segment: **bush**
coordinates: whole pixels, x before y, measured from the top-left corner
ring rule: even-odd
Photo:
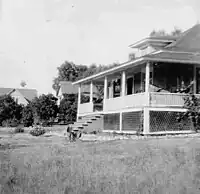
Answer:
[[[19,123],[19,121],[18,120],[13,118],[14,119],[8,119],[3,121],[2,124],[3,127],[17,127]]]
[[[16,127],[14,131],[14,133],[24,133],[24,129],[23,126],[20,125]]]
[[[22,122],[23,122],[25,127],[28,127],[33,125],[34,121],[33,108],[32,110],[31,104],[29,104],[25,107],[24,108],[22,114]]]
[[[46,130],[45,132],[45,129],[40,126],[37,126],[33,128],[30,132],[31,135],[35,136],[39,136],[45,134]]]

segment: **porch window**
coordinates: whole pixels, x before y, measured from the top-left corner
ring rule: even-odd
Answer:
[[[139,93],[144,92],[145,84],[144,80],[145,78],[145,73],[141,72],[139,72],[135,74],[134,77],[134,93]]]
[[[127,77],[126,84],[126,94],[129,95],[133,94],[133,84],[134,78],[133,77],[129,77],[128,79]]]
[[[113,97],[116,98],[114,97],[119,97],[121,92],[121,79],[116,79],[113,83],[113,90],[114,88],[113,95],[114,93]]]

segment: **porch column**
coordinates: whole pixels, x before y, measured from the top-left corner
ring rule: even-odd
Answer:
[[[150,113],[149,108],[147,108],[145,107],[143,111],[143,134],[145,135],[149,133],[150,131]]]
[[[79,84],[78,89],[78,98],[77,111],[77,119],[78,121],[79,114],[79,110],[81,102],[81,84]]]
[[[107,76],[105,76],[104,81],[104,94],[103,105],[103,109],[105,109],[105,102],[107,98],[108,82],[107,77]]]
[[[193,83],[194,81],[193,87],[193,91],[194,89],[193,93],[196,94],[197,90],[196,89],[196,65],[194,65],[193,68]]]
[[[149,108],[150,102],[149,86],[150,80],[150,64],[148,61],[146,65],[145,78],[145,88],[146,100],[147,104],[146,102],[146,107],[144,107],[143,118],[143,134],[148,134],[150,130],[150,112],[148,106]]]
[[[150,64],[148,61],[146,65],[145,76],[145,91],[147,98],[147,105],[148,107],[150,103],[149,100],[150,100],[149,97],[149,92],[150,78]]]
[[[122,73],[122,86],[121,93],[122,91],[121,96],[125,96],[126,90],[126,74],[124,70]]]
[[[90,102],[93,102],[93,82],[91,80],[90,87]]]

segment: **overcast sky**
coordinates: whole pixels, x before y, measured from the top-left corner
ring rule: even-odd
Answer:
[[[88,65],[92,63],[101,64],[107,64],[115,62],[123,62],[127,61],[130,50],[127,46],[147,36],[154,29],[164,29],[169,32],[176,26],[184,30],[196,24],[200,17],[200,0],[1,0],[0,29],[0,87],[19,87],[21,80],[26,80],[28,88],[35,88],[41,93],[45,93],[52,92],[52,79],[56,76],[57,72],[56,67],[66,60],[72,61],[76,64],[84,64]]]

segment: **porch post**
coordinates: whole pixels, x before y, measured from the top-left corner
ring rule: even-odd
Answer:
[[[77,119],[78,121],[79,114],[79,110],[81,102],[81,84],[79,84],[78,89],[78,98],[77,111]]]
[[[143,134],[145,135],[149,133],[150,131],[150,113],[149,108],[145,107],[144,106],[143,119]]]
[[[124,70],[122,73],[122,91],[121,89],[122,93],[121,96],[125,96],[126,86],[126,74]]]
[[[105,104],[107,97],[108,83],[107,76],[105,76],[104,81],[104,94],[103,105],[103,109],[105,109]]]
[[[144,107],[143,122],[143,134],[148,134],[150,129],[150,115],[149,111],[150,113],[149,109],[150,101],[149,86],[150,80],[149,81],[150,77],[150,64],[148,61],[146,65],[145,78],[145,90],[146,100],[147,104],[146,102],[146,107]]]
[[[91,80],[90,87],[90,103],[93,102],[93,82]]]
[[[193,68],[193,83],[194,81],[193,87],[193,91],[194,89],[193,93],[196,94],[197,90],[196,92],[196,65],[194,65]]]
[[[145,93],[149,93],[149,89],[150,77],[150,64],[148,61],[146,65],[145,76]]]

